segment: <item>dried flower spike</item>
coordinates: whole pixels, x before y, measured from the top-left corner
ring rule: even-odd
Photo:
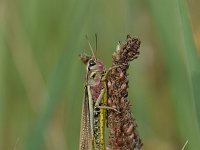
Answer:
[[[108,98],[109,96],[108,104],[109,106],[117,108],[120,112],[120,113],[113,111],[108,111],[108,126],[110,131],[109,140],[110,149],[115,150],[141,150],[142,148],[142,143],[138,133],[136,129],[137,125],[133,116],[131,112],[130,103],[128,99],[128,79],[127,70],[129,66],[129,61],[136,59],[139,54],[140,40],[137,38],[132,38],[128,35],[125,43],[123,44],[119,43],[117,46],[116,50],[113,54],[112,59],[113,57],[113,61],[112,66],[121,65],[123,66],[112,70],[109,75],[108,80]]]

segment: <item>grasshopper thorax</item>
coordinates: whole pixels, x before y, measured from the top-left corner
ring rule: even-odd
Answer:
[[[102,77],[103,74],[105,69],[103,64],[100,60],[92,58],[88,61],[87,66],[87,74],[88,84],[93,87],[99,85],[101,81]]]
[[[105,68],[103,63],[98,59],[91,58],[88,62],[87,65],[87,84],[90,85],[91,89],[91,92],[92,98],[95,102],[96,101],[100,94],[101,90],[103,87],[102,78],[105,72]]]
[[[81,60],[85,65],[86,63],[86,78],[87,84],[91,86],[93,88],[101,87],[101,80],[103,75],[105,71],[105,69],[104,65],[101,60],[98,59],[94,57],[88,55],[84,53],[80,54],[82,55],[79,55],[81,59]]]

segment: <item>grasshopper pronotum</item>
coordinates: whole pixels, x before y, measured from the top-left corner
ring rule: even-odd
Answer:
[[[85,90],[84,97],[84,101],[82,107],[82,111],[80,135],[80,139],[79,150],[105,150],[105,127],[106,113],[106,109],[111,109],[117,111],[115,108],[107,106],[107,89],[106,78],[108,74],[108,72],[114,68],[119,67],[119,66],[109,68],[107,71],[104,66],[104,65],[101,60],[97,59],[95,55],[91,45],[88,39],[87,38],[89,46],[92,52],[92,56],[89,56],[85,54],[80,55],[80,57],[83,63],[86,64],[86,80],[84,90]],[[97,48],[97,43],[96,45],[96,50]],[[96,35],[96,39],[97,41],[97,37]]]

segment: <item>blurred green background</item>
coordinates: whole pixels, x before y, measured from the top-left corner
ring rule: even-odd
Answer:
[[[139,37],[142,41],[139,58],[131,63],[129,70],[129,79],[130,83],[129,94],[133,112],[138,124],[138,129],[146,150],[181,150],[185,142],[189,140],[185,150],[198,150],[200,146],[200,61],[199,57],[200,41],[200,15],[199,10],[200,0],[108,0],[0,0],[0,7],[0,150],[78,150],[81,108],[83,97],[83,88],[85,72],[85,67],[78,58],[78,54],[82,52],[90,53],[89,47],[85,38],[86,33],[90,38],[91,42],[95,46],[94,34],[98,33],[98,49],[97,56],[104,61],[107,67],[111,66],[111,56],[119,40],[124,41],[127,34]]]

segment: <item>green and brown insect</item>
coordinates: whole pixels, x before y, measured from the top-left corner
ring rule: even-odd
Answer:
[[[89,56],[85,54],[81,54],[80,57],[83,63],[86,64],[86,73],[84,91],[85,89],[84,97],[84,101],[82,107],[82,117],[81,121],[80,138],[79,150],[105,150],[105,128],[106,114],[106,110],[109,109],[117,111],[116,109],[108,106],[107,103],[108,99],[107,98],[107,86],[106,79],[109,71],[120,66],[113,67],[106,70],[105,66],[101,60],[97,59],[95,55],[89,40],[88,41],[89,45],[93,55]]]

